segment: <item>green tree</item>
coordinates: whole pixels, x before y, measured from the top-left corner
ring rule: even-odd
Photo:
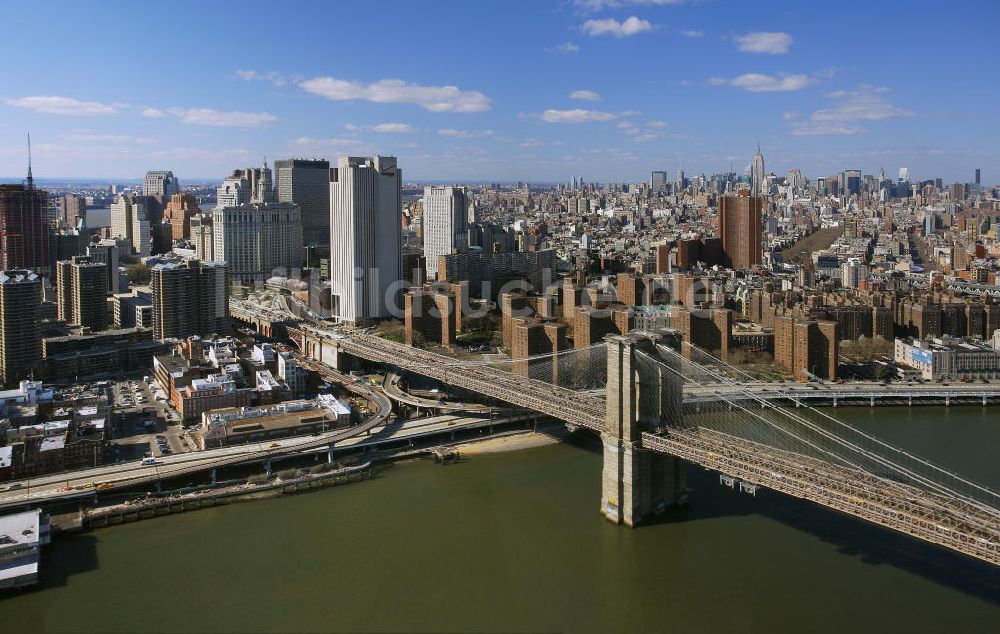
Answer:
[[[145,285],[149,283],[151,278],[151,271],[149,267],[141,263],[137,263],[126,266],[126,273],[131,284],[136,285]]]

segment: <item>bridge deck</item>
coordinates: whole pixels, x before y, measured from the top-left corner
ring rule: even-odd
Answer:
[[[836,465],[707,429],[671,431],[668,435],[642,434],[642,446],[650,450],[666,453],[752,484],[759,485],[835,509],[1000,566],[1000,512],[994,509],[939,495],[853,469]],[[521,407],[532,409],[572,424],[600,432],[604,428],[605,402],[598,397],[577,392],[487,366],[469,366],[454,359],[371,336],[357,336],[339,341],[343,350],[358,357],[394,366]]]
[[[694,430],[672,430],[665,435],[643,433],[642,444],[647,449],[672,455],[752,484],[756,484],[856,516],[872,522],[995,564],[1000,566],[1000,513],[992,509],[971,505],[862,472],[706,429]]]

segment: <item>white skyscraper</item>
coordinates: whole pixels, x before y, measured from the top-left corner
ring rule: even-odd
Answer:
[[[161,196],[168,200],[174,194],[180,192],[180,187],[177,178],[173,175],[172,171],[151,171],[146,173],[143,186],[143,194],[149,196]]]
[[[264,167],[235,170],[217,190],[217,207],[213,210],[209,234],[203,230],[209,227],[208,223],[199,222],[195,236],[196,250],[206,256],[208,250],[203,243],[211,234],[213,259],[227,262],[230,277],[245,284],[261,283],[276,275],[286,276],[302,264],[302,228],[300,207],[292,203],[278,203],[272,186],[271,171],[265,163]]]
[[[465,251],[468,247],[468,233],[467,212],[468,200],[467,189],[463,187],[428,187],[424,189],[423,212],[423,237],[424,253],[428,280],[435,280],[438,256]]]
[[[401,290],[401,174],[395,157],[376,156],[372,157],[342,157],[336,168],[330,168],[331,252],[330,267],[332,315],[342,322],[357,323],[390,316],[390,304],[396,304]]]
[[[110,207],[111,235],[114,238],[121,238],[125,240],[130,244],[132,240],[132,206],[131,201],[127,196],[119,195]]]
[[[758,142],[755,154],[752,161],[751,168],[751,190],[752,194],[757,195],[764,193],[765,170],[764,159],[761,153],[759,144]]]

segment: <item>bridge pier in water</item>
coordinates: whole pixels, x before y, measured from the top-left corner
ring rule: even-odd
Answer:
[[[680,423],[682,403],[682,379],[665,368],[636,363],[636,351],[643,350],[656,357],[655,344],[658,338],[648,333],[606,337],[608,361],[606,426],[602,432],[603,458],[601,512],[610,521],[632,527],[670,507],[686,503],[686,473],[683,461],[675,457],[647,450],[641,446],[641,433],[661,426]]]

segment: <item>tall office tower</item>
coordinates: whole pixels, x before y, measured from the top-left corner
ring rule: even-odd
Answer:
[[[186,193],[177,193],[172,195],[164,211],[163,219],[171,225],[172,240],[188,239],[190,233],[190,219],[201,211],[194,196]]]
[[[50,235],[47,207],[47,192],[35,188],[29,161],[28,176],[25,184],[0,184],[0,270],[29,269],[44,271],[49,267],[48,250]]]
[[[786,175],[786,184],[794,191],[798,191],[804,189],[805,185],[805,181],[800,170],[796,168],[793,168],[788,171]]]
[[[230,277],[246,284],[261,283],[275,275],[286,276],[301,265],[303,241],[301,211],[298,205],[290,202],[277,202],[271,182],[271,171],[266,165],[262,168],[249,168],[235,171],[219,189],[218,206],[213,210],[211,227],[214,258],[228,263]]]
[[[203,261],[216,261],[214,249],[214,241],[212,221],[212,215],[207,213],[197,215],[191,219],[190,230],[190,239],[194,245],[196,258]]]
[[[289,202],[298,205],[301,211],[303,238],[304,245],[319,244],[329,244],[330,236],[329,160],[290,159],[274,161],[276,195],[279,202]]]
[[[58,262],[56,270],[57,304],[59,319],[71,324],[87,327],[95,331],[104,329],[108,324],[106,300],[108,289],[108,270],[106,265],[95,261],[90,256],[75,256],[71,259]]]
[[[225,178],[223,184],[217,188],[217,207],[233,207],[250,202],[252,192],[249,181],[244,174],[244,170],[234,170],[231,175]]]
[[[31,375],[32,371],[41,361],[40,311],[41,295],[41,280],[38,275],[28,270],[6,270],[0,273],[0,383],[7,385],[15,384]]]
[[[131,210],[132,225],[131,230],[131,243],[133,252],[140,257],[147,257],[151,254],[152,238],[151,222],[147,213],[149,206],[145,203],[137,200],[132,203]]]
[[[228,329],[228,297],[227,268],[225,262],[201,262],[197,260],[189,260],[183,263],[160,264],[153,267],[151,273],[151,293],[153,309],[153,335],[155,339],[184,338],[194,335],[224,334]]]
[[[87,248],[87,255],[95,262],[103,264],[107,267],[108,287],[108,292],[114,294],[119,293],[121,288],[119,267],[120,265],[120,255],[117,241],[110,239],[105,239],[95,244],[90,244]]]
[[[841,175],[840,189],[844,196],[848,196],[860,194],[861,190],[862,175],[860,170],[845,170]]]
[[[466,187],[435,187],[427,186],[424,191],[423,236],[424,256],[426,261],[427,279],[433,281],[437,272],[438,256],[467,251],[468,247],[468,233],[467,216],[468,194]]]
[[[143,186],[143,194],[147,196],[156,196],[168,199],[181,190],[178,181],[171,171],[151,171],[146,173]]]
[[[650,181],[651,190],[655,193],[661,192],[666,188],[667,176],[666,171],[652,171]]]
[[[746,269],[762,261],[761,245],[761,218],[763,197],[752,195],[745,189],[736,194],[723,196],[719,198],[719,236],[722,243],[724,264],[733,269]]]
[[[685,185],[685,175],[683,169],[678,169],[676,173],[676,191],[684,190]]]
[[[63,225],[70,228],[77,227],[80,220],[86,220],[86,201],[85,197],[70,193],[63,196],[62,201],[62,216],[60,220]]]
[[[898,174],[898,183],[910,183],[910,177],[908,168],[904,167],[900,167]]]
[[[111,238],[122,238],[131,246],[132,236],[132,203],[131,198],[120,194],[110,206]]]
[[[765,193],[764,189],[765,173],[765,168],[764,159],[761,153],[760,147],[758,142],[755,154],[752,160],[751,167],[751,190],[754,195],[759,195]]]
[[[977,188],[981,185],[981,168],[976,168],[975,171],[975,177],[974,181]]]
[[[341,157],[337,167],[330,169],[331,246],[331,264],[330,268],[332,315],[342,322],[357,323],[390,316],[390,306],[398,306],[398,281],[402,279],[401,262],[401,174],[395,157],[376,156],[372,157]]]

